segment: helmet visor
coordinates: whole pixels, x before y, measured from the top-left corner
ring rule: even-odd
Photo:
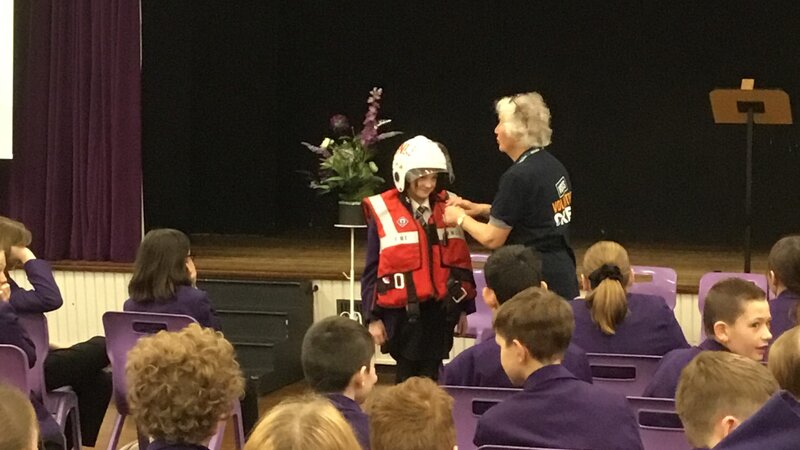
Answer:
[[[442,169],[430,168],[415,168],[417,169],[412,169],[408,171],[406,178],[407,182],[412,182],[417,179],[423,176],[431,174],[446,173],[447,171]]]

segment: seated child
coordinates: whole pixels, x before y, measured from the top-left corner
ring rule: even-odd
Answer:
[[[553,293],[537,288],[529,288],[513,297],[499,308],[494,324],[497,342],[501,349],[501,363],[511,382],[524,389],[486,411],[478,421],[474,439],[475,446],[491,444],[496,445],[558,448],[591,448],[636,450],[643,448],[639,435],[637,422],[624,397],[579,380],[559,363],[570,341],[574,324],[571,308],[565,300]]]
[[[49,391],[65,386],[71,386],[78,398],[82,444],[86,446],[94,446],[111,397],[112,389],[111,375],[104,370],[109,364],[104,337],[97,336],[67,348],[50,350],[43,364],[45,384]],[[0,252],[4,253],[4,262],[8,267],[3,269],[7,285],[8,301],[3,307],[6,317],[13,316],[15,322],[18,315],[29,313],[37,314],[56,310],[62,306],[63,300],[49,263],[38,258],[28,247],[32,241],[31,232],[20,222],[0,216]],[[34,407],[42,423],[41,435],[47,446],[56,445],[61,446],[61,433],[52,431],[56,425],[44,406],[35,400]],[[32,366],[36,362],[35,347],[21,327],[16,327],[14,331],[5,329],[2,334],[9,338],[11,333],[17,334],[16,340],[26,341],[21,346],[28,354],[29,362]],[[23,269],[33,289],[28,290],[20,286],[7,276],[8,270],[16,265]]]
[[[194,287],[197,275],[188,237],[182,232],[172,229],[154,229],[147,233],[139,247],[134,265],[134,272],[128,287],[130,297],[123,305],[123,311],[180,314],[191,316],[205,327],[221,330],[221,324],[212,307],[207,293]]]
[[[212,306],[208,294],[204,291],[195,287],[197,272],[191,251],[189,238],[180,231],[172,229],[153,229],[146,234],[138,249],[134,266],[134,272],[128,287],[130,297],[123,305],[123,311],[188,315],[204,326],[222,332],[221,322]],[[245,396],[241,400],[244,431],[247,435],[258,419],[257,386],[253,379],[248,379],[245,386]]]
[[[220,333],[196,324],[192,324],[178,332],[161,331],[154,335],[141,338],[129,353],[125,370],[128,387],[128,400],[132,415],[139,429],[153,439],[147,450],[190,450],[206,449],[204,444],[213,434],[219,421],[227,418],[231,410],[231,404],[243,394],[244,381],[231,344]]]
[[[372,450],[456,450],[455,427],[452,416],[453,399],[430,378],[412,377],[403,382],[382,391],[376,396],[369,410],[370,420],[370,435]]]
[[[485,262],[484,271],[487,285],[483,290],[483,299],[496,315],[497,308],[518,293],[530,287],[547,286],[542,280],[540,259],[532,249],[519,245],[508,245],[495,250]],[[440,385],[494,387],[513,387],[500,362],[500,348],[495,341],[494,333],[487,333],[488,337],[483,341],[463,351],[444,367]],[[578,346],[571,343],[566,350],[562,364],[579,379],[591,383],[592,379],[590,367],[584,351]]]
[[[776,296],[769,302],[772,317],[771,332],[774,338],[778,338],[782,333],[798,324],[798,312],[800,312],[800,235],[795,235],[782,238],[772,247],[768,258],[769,272],[768,276],[770,288]]]
[[[703,314],[703,324],[707,337],[699,346],[686,349],[677,349],[665,355],[650,383],[643,393],[644,397],[674,398],[681,370],[696,356],[703,350],[728,351],[759,361],[763,360],[772,336],[769,329],[770,323],[770,314],[769,305],[762,290],[749,281],[736,278],[730,278],[719,282],[710,289],[706,297]]]
[[[676,411],[683,422],[687,438],[692,445],[701,448],[726,448],[724,443],[728,442],[732,443],[747,434],[748,422],[753,420],[758,411],[780,387],[768,370],[759,363],[734,353],[721,351],[704,351],[698,355],[682,370],[676,396]],[[778,448],[766,443],[750,440],[755,446],[738,448]]]
[[[303,449],[326,450],[360,450],[360,446],[348,422],[326,398],[315,395],[306,395],[287,399],[272,408],[256,427],[246,443],[244,450],[272,450]]]
[[[782,389],[787,390],[797,398],[800,399],[800,326],[795,326],[784,333],[777,339],[775,340],[770,349],[768,367],[775,377]]]
[[[363,449],[369,449],[369,431],[368,418],[359,405],[364,402],[377,380],[373,358],[375,347],[369,331],[356,321],[340,316],[332,316],[324,319],[312,325],[307,331],[302,344],[301,358],[305,379],[313,390],[327,397],[351,425]]]
[[[0,421],[3,425],[3,430],[0,434],[0,450],[37,450],[39,438],[36,415],[30,401],[26,395],[11,386],[0,384]]]
[[[689,346],[673,312],[661,297],[627,292],[627,287],[633,282],[633,273],[626,250],[616,242],[600,241],[591,246],[584,255],[583,271],[589,275],[582,275],[584,289],[589,291],[585,299],[576,299],[571,301],[575,318],[574,342],[588,352],[661,356],[672,350]]]

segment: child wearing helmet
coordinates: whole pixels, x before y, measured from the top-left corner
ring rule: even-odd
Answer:
[[[437,175],[444,174],[452,175],[447,155],[442,146],[423,136],[417,136],[403,143],[394,154],[392,173],[395,188],[364,199],[363,203],[368,225],[368,235],[366,265],[361,279],[362,293],[362,313],[375,341],[396,360],[397,383],[413,376],[426,376],[436,381],[443,358],[448,357],[453,341],[454,326],[464,327],[466,315],[475,311],[475,289],[469,252],[461,227],[447,227],[443,220],[448,193],[437,186]]]

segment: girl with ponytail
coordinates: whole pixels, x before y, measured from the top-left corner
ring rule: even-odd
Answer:
[[[633,274],[627,252],[620,244],[610,241],[600,241],[589,248],[584,256],[582,281],[588,293],[585,299],[579,298],[571,301],[576,323],[572,342],[591,353],[662,355],[673,349],[690,347],[672,311],[661,297],[649,295],[628,293],[627,288],[632,281]]]

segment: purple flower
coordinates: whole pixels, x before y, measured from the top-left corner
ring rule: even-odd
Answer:
[[[351,128],[347,117],[341,114],[336,114],[330,118],[330,127],[333,133],[337,137],[349,133]]]

